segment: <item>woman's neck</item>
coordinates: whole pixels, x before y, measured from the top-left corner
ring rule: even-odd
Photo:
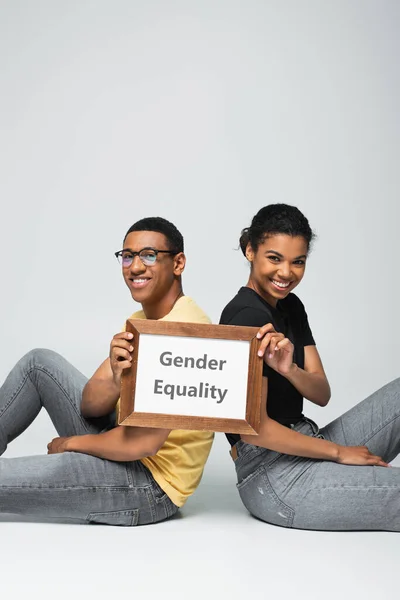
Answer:
[[[249,279],[246,287],[248,287],[254,291],[260,296],[269,304],[273,307],[276,308],[276,307],[278,300],[272,296],[266,293],[261,289],[259,287],[256,282],[253,281],[251,277]]]

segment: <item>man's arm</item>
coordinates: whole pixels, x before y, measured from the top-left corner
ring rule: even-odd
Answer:
[[[91,455],[100,458],[115,461],[134,461],[149,456],[155,455],[164,444],[171,430],[167,429],[162,429],[126,426],[118,426],[104,433],[83,435],[68,437],[56,438],[48,444],[48,453],[52,454],[66,452],[78,452]]]
[[[85,386],[82,394],[81,411],[82,415],[87,418],[105,416],[113,411],[120,395],[121,379],[122,373],[124,369],[130,368],[131,364],[133,347],[132,345],[132,333],[123,332],[115,335],[110,346],[110,356],[100,366],[89,380]]]
[[[110,363],[110,358],[107,358],[100,366],[86,384],[83,390],[81,406],[81,412],[83,416],[88,418],[93,417],[100,417],[111,413],[115,407],[120,395],[120,384],[118,385],[114,378]]]

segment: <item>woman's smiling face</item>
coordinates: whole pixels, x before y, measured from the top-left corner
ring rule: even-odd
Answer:
[[[246,256],[251,264],[251,271],[248,286],[252,288],[270,304],[276,306],[277,301],[286,297],[300,282],[304,275],[308,251],[307,241],[301,236],[292,236],[285,234],[275,234],[267,237],[254,252],[249,242],[246,249]]]

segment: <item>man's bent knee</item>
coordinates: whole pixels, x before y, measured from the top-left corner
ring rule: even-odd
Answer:
[[[49,367],[57,365],[58,367],[61,363],[66,362],[64,358],[59,354],[53,350],[42,348],[36,348],[31,350],[26,354],[22,358],[20,362],[22,363],[30,369],[42,367],[43,368]]]

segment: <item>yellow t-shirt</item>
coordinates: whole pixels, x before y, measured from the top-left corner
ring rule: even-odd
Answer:
[[[141,459],[142,463],[149,469],[155,480],[177,506],[181,507],[198,486],[210,451],[214,436],[214,432],[206,431],[172,430],[163,446],[156,455]],[[182,296],[175,304],[170,313],[159,320],[166,321],[197,323],[211,323],[210,319],[190,297]],[[131,315],[131,319],[145,319],[145,313],[141,310]]]

